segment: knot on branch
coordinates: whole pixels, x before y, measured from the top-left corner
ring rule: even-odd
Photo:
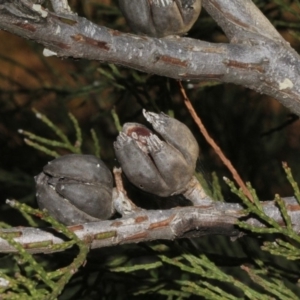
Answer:
[[[31,1],[25,0],[5,1],[1,0],[3,1],[0,1],[0,9],[6,11],[10,14],[14,15],[15,17],[19,17],[28,19],[36,21],[39,21],[44,18],[48,15],[48,11],[40,5],[45,1],[43,0],[33,0]]]
[[[239,229],[235,228],[234,224],[237,219],[233,216],[221,214],[216,210],[208,209],[206,214],[202,211],[191,208],[191,210],[185,210],[178,213],[172,222],[171,227],[174,234],[177,238],[198,237],[203,235],[212,234],[222,234],[237,237],[240,233]]]

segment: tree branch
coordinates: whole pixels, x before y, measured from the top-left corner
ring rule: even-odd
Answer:
[[[243,0],[245,1],[237,0],[203,0],[203,6],[206,10],[224,31],[230,42],[235,43],[252,44],[252,43],[256,44],[256,40],[260,40],[263,37],[270,40],[277,40],[277,42],[285,42],[285,41],[269,21],[253,3],[252,0]]]
[[[243,208],[240,204],[217,202],[213,202],[212,204],[199,206],[187,207],[179,207],[167,210],[138,210],[131,214],[115,220],[96,222],[73,226],[68,227],[81,239],[90,244],[91,249],[118,245],[123,244],[143,242],[162,239],[163,240],[172,240],[180,238],[200,237],[206,235],[225,235],[237,238],[246,233],[235,226],[236,222],[244,216]],[[5,234],[12,237],[31,253],[51,253],[59,251],[58,247],[52,248],[64,242],[63,238],[51,228],[42,229],[38,228],[13,228],[0,230],[0,234]],[[293,225],[293,229],[298,235],[300,232],[300,206],[294,197],[283,199],[289,216]],[[261,202],[265,214],[284,227],[285,223],[277,206],[274,201]],[[17,251],[5,240],[0,238],[0,252],[5,253],[13,253]],[[247,218],[245,223],[262,228],[266,226],[261,221],[255,218]]]
[[[296,114],[300,116],[300,62],[299,55],[281,37],[263,15],[250,0],[203,0],[203,6],[221,26],[231,43],[227,44],[215,44],[188,38],[170,37],[160,39],[121,33],[102,26],[98,26],[83,18],[70,13],[69,15],[49,12],[41,7],[34,5],[28,0],[18,0],[13,3],[0,5],[0,28],[25,38],[31,39],[45,46],[44,55],[49,56],[84,58],[104,62],[118,64],[145,72],[183,80],[207,80],[238,84],[271,96],[278,100]]]

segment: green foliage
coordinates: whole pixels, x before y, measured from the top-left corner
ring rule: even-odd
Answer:
[[[177,248],[178,253],[174,255],[169,247],[162,245],[151,246],[157,254],[156,261],[144,264],[132,265],[130,261],[124,266],[112,268],[113,272],[133,273],[138,277],[140,272],[144,272],[148,270],[149,278],[147,283],[140,287],[133,294],[140,295],[152,293],[168,296],[168,299],[189,299],[193,296],[200,296],[206,299],[258,299],[269,299],[273,297],[277,299],[298,299],[300,289],[291,282],[297,283],[299,279],[299,273],[295,272],[294,276],[291,276],[289,268],[291,264],[287,261],[299,261],[300,247],[300,237],[294,230],[283,200],[277,194],[275,201],[281,213],[286,226],[280,225],[264,213],[262,204],[257,197],[255,190],[249,184],[247,185],[255,202],[251,202],[243,193],[241,189],[236,189],[233,183],[226,179],[232,191],[239,196],[247,208],[248,216],[255,216],[264,223],[266,227],[254,227],[243,221],[238,221],[238,226],[251,232],[258,238],[262,235],[270,235],[267,239],[262,239],[263,243],[260,249],[270,254],[259,257],[257,252],[253,258],[247,257],[246,263],[241,263],[237,272],[238,276],[232,276],[228,269],[216,265],[214,261],[200,251],[192,251],[191,245],[187,246],[172,245],[172,248]],[[290,169],[284,164],[285,172],[297,195],[299,196],[299,188],[292,176]],[[283,256],[285,268],[282,268],[282,262],[275,264],[270,263],[273,256]],[[175,277],[176,271],[170,271],[171,266],[181,270]],[[171,276],[164,280],[165,272]],[[299,272],[299,262],[296,268]],[[236,245],[232,244],[232,248],[236,248]]]
[[[236,189],[232,182],[228,181],[232,191],[238,195],[246,206],[248,214],[252,214],[264,223],[267,227],[258,228],[250,225],[245,222],[241,221],[237,224],[242,228],[258,234],[275,234],[279,236],[274,242],[265,241],[262,249],[269,252],[273,255],[280,255],[289,260],[300,260],[300,237],[298,233],[294,231],[292,222],[285,204],[281,197],[279,195],[275,195],[275,201],[281,213],[285,226],[279,224],[266,214],[263,209],[263,204],[259,200],[254,189],[251,186],[249,182],[247,185],[255,202],[251,202],[241,191]],[[296,200],[299,195],[299,188],[292,176],[290,168],[285,165],[284,166],[285,171],[290,182],[294,188]]]
[[[52,140],[36,135],[33,133],[20,129],[19,133],[27,137],[24,140],[26,144],[55,158],[60,156],[58,152],[50,149],[50,148],[61,148],[66,149],[72,153],[78,154],[82,154],[81,145],[82,147],[82,131],[76,118],[70,113],[68,115],[69,119],[71,120],[75,130],[76,138],[74,143],[71,143],[67,135],[63,131],[44,115],[40,113],[36,110],[34,110],[36,117],[44,123],[58,136],[60,140]],[[91,130],[91,134],[93,139],[95,151],[95,155],[100,158],[100,150],[99,141],[96,134],[94,130]]]
[[[51,245],[51,243],[44,242],[38,244],[34,243],[27,245],[27,249],[42,246],[49,250],[54,249],[64,250],[75,245],[79,248],[78,254],[68,266],[52,271],[47,270],[49,266],[45,268],[42,262],[37,261],[34,256],[28,253],[27,250],[14,240],[15,235],[11,233],[0,233],[0,237],[6,240],[12,246],[16,249],[17,254],[12,257],[15,261],[14,267],[5,268],[0,271],[0,277],[5,280],[5,284],[0,287],[1,299],[45,299],[49,300],[56,299],[60,294],[73,275],[85,261],[89,250],[88,246],[85,242],[80,240],[73,232],[63,225],[59,223],[45,212],[33,209],[25,204],[22,204],[14,200],[6,201],[10,206],[19,210],[26,214],[37,216],[52,226],[57,231],[61,233],[70,240],[60,245]]]

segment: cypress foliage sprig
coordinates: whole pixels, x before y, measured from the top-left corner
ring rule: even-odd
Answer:
[[[37,118],[41,120],[45,124],[57,135],[60,140],[53,140],[39,136],[33,133],[26,131],[22,129],[19,129],[19,133],[27,137],[24,140],[26,144],[38,150],[56,158],[60,156],[58,152],[49,148],[61,148],[69,150],[71,153],[80,154],[82,153],[81,146],[82,148],[82,132],[78,122],[76,118],[71,113],[67,114],[72,123],[76,134],[76,139],[74,143],[71,142],[66,134],[56,125],[49,119],[44,115],[34,109],[33,111],[35,112]]]
[[[263,250],[269,252],[274,255],[278,255],[286,257],[289,260],[296,260],[300,258],[300,236],[293,229],[292,222],[284,202],[279,195],[275,195],[275,200],[285,225],[279,224],[273,219],[267,215],[265,213],[255,191],[248,182],[247,184],[255,203],[251,203],[243,194],[242,191],[237,189],[232,182],[226,179],[227,184],[229,185],[232,191],[239,196],[247,208],[247,212],[253,214],[261,220],[267,227],[257,227],[250,225],[244,221],[238,221],[237,225],[244,229],[248,230],[254,233],[265,234],[278,234],[282,237],[271,242],[265,241],[262,247]],[[289,181],[294,189],[295,195],[299,193],[299,189],[291,174],[291,170],[285,165],[284,166]],[[288,238],[288,242],[283,240]]]
[[[60,250],[64,250],[75,245],[79,248],[79,252],[71,264],[64,268],[50,272],[45,270],[42,265],[37,262],[31,254],[26,251],[26,249],[14,239],[14,235],[0,233],[0,237],[6,240],[11,245],[16,248],[18,253],[15,257],[18,264],[27,264],[31,273],[35,274],[35,276],[30,276],[31,280],[19,274],[15,278],[0,274],[0,276],[9,282],[6,287],[0,288],[0,290],[3,294],[3,299],[37,299],[54,300],[59,296],[66,285],[74,274],[84,263],[89,250],[89,245],[82,241],[70,230],[64,225],[59,223],[46,212],[31,208],[25,204],[21,204],[15,200],[7,200],[7,203],[12,207],[26,214],[29,214],[38,217],[48,223],[58,232],[64,235],[70,240],[54,247],[60,247]],[[52,249],[53,245],[50,243],[45,242],[45,247]],[[42,246],[33,244],[27,246],[29,247]],[[15,298],[13,295],[15,292]]]

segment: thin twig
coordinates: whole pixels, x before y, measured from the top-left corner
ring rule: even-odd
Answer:
[[[237,183],[241,188],[246,196],[248,197],[251,202],[253,202],[253,199],[250,192],[247,187],[230,161],[225,155],[221,149],[215,142],[211,137],[207,131],[203,123],[199,117],[194,109],[192,104],[189,99],[181,82],[179,80],[178,83],[180,87],[180,91],[183,97],[184,101],[185,104],[189,112],[206,140],[212,147],[215,151],[221,160],[231,173],[233,177]]]
[[[115,180],[116,187],[119,193],[120,192],[121,192],[125,194],[126,195],[127,193],[123,185],[122,176],[122,170],[123,169],[119,168],[114,167],[113,171]]]
[[[126,215],[139,211],[143,210],[142,209],[136,206],[129,198],[123,184],[122,177],[122,170],[123,169],[114,167],[113,172],[115,180],[116,188],[113,189],[113,193],[114,205],[115,210],[123,216]]]

